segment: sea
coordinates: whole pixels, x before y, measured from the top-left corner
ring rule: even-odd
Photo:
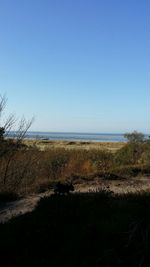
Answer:
[[[47,140],[56,140],[73,141],[94,142],[124,142],[127,140],[124,138],[124,134],[119,134],[101,133],[79,133],[61,132],[27,132],[26,137],[28,139]]]
[[[26,134],[25,138],[27,139],[42,140],[62,140],[67,141],[94,142],[126,142],[127,140],[124,136],[124,134],[118,133],[82,133],[64,132],[44,132],[28,131]],[[16,132],[13,131],[6,135],[8,136],[6,137],[13,138],[16,136]],[[145,135],[145,139],[149,139],[150,138],[149,134]]]

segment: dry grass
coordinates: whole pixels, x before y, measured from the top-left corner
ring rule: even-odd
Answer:
[[[25,140],[24,145],[16,148],[13,142],[13,146],[6,142],[3,145],[7,153],[6,153],[0,157],[0,192],[13,192],[21,194],[27,194],[35,192],[43,192],[49,189],[53,182],[62,181],[71,181],[76,184],[77,183],[84,184],[85,187],[89,180],[95,181],[96,176],[100,179],[111,181],[112,180],[131,180],[131,178],[140,177],[150,175],[150,166],[149,162],[150,156],[150,144],[137,144],[113,143],[75,142],[58,141],[36,140]],[[12,154],[12,147],[14,151]]]
[[[76,149],[80,150],[81,149],[88,150],[92,149],[101,150],[103,151],[104,150],[112,152],[115,152],[124,147],[126,143],[124,142],[89,142],[71,141],[59,141],[41,140],[24,140],[24,144],[28,146],[35,147],[36,147],[42,151],[50,149],[60,148],[71,149]]]

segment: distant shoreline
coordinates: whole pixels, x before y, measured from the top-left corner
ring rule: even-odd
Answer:
[[[28,131],[26,134],[25,138],[29,140],[38,140],[43,141],[41,140],[50,141],[54,141],[81,142],[126,142],[127,140],[124,136],[124,134],[118,134],[120,133],[115,134],[109,133],[104,134],[102,133],[78,133],[74,133],[54,132],[36,132]],[[8,136],[8,137],[12,138],[14,137],[16,133],[14,132],[10,132]],[[149,136],[150,135],[145,135],[146,140]]]
[[[77,133],[65,132],[67,133],[61,132],[36,132],[28,131],[25,136],[25,139],[30,140],[50,141],[55,141],[78,142],[102,142],[100,143],[109,142],[113,142],[111,143],[118,142],[127,142],[127,140],[124,136],[124,134],[122,134],[116,133],[118,134],[108,133],[105,134],[101,133]],[[7,137],[14,138],[16,134],[16,132],[11,131],[7,136]],[[145,135],[145,138],[148,139],[149,135]]]
[[[124,138],[124,134],[115,134],[91,133],[72,133],[54,132],[33,132],[29,131],[26,135],[26,139],[43,140],[57,141],[57,140],[61,141],[65,141],[84,142],[123,142],[127,140]],[[10,136],[11,136],[15,133],[11,131]]]

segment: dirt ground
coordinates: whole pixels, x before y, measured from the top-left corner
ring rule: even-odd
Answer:
[[[131,192],[133,193],[139,191],[150,191],[150,179],[149,175],[144,177],[135,177],[129,180],[116,180],[110,181],[97,178],[91,181],[89,181],[85,183],[75,184],[75,191],[72,193],[78,193],[95,192],[102,189],[107,190],[109,190],[115,193],[115,194],[119,194]],[[28,212],[32,212],[38,204],[39,201],[42,197],[49,196],[54,192],[51,190],[44,193],[31,195],[25,198],[3,204],[1,202],[0,209],[0,223],[4,223],[11,219],[13,217],[15,217]]]
[[[110,180],[110,181],[97,178],[97,180],[95,177],[94,181],[88,181],[88,183],[86,183],[86,185],[82,183],[83,184],[77,184],[76,187],[76,191],[83,193],[81,192],[97,191],[102,189],[109,190],[116,194],[122,194],[130,192],[144,191],[149,191],[150,189],[150,177],[148,176],[144,176],[146,177],[140,177],[123,180]]]

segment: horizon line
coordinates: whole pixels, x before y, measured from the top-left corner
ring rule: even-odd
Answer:
[[[82,132],[78,131],[80,132],[72,131],[44,131],[40,130],[36,131],[37,130],[30,130],[26,132],[30,133],[28,132],[37,133],[55,133],[70,134],[98,134],[96,135],[101,134],[106,134],[119,135],[123,135],[127,133],[131,133],[134,131],[119,132],[113,132],[115,133],[111,132]],[[149,135],[150,133],[146,133],[141,131],[137,131],[137,132],[141,132],[145,135]]]

